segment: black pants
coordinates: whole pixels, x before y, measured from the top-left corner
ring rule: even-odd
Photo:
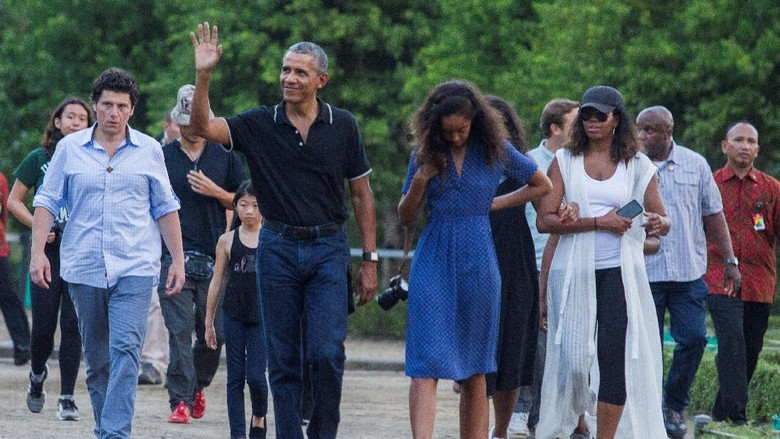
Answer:
[[[0,257],[0,310],[2,313],[15,349],[22,350],[30,350],[30,328],[24,306],[18,295],[14,285],[9,264],[8,257]]]
[[[763,338],[767,328],[771,304],[752,302],[744,302],[738,297],[732,298],[722,295],[708,295],[708,305],[718,340],[718,352],[716,358],[719,382],[719,389],[713,408],[713,417],[717,420],[729,420],[736,423],[743,423],[747,421],[746,408],[748,397],[748,386],[756,367],[757,361],[763,345]]]
[[[82,351],[81,340],[76,312],[69,292],[68,285],[60,276],[60,261],[59,248],[55,245],[47,245],[45,251],[51,265],[51,281],[48,289],[43,289],[31,282],[30,288],[32,319],[32,344],[31,367],[32,372],[36,374],[43,374],[46,363],[53,351],[58,320],[59,318],[60,334],[59,362],[61,375],[61,395],[73,395],[81,360]]]
[[[597,354],[600,374],[600,382],[598,396],[598,401],[621,406],[626,402],[625,356],[626,334],[628,321],[624,287],[620,267],[606,269],[596,270],[597,324],[598,350]]]

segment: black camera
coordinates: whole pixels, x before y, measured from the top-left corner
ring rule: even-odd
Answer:
[[[399,274],[391,279],[389,287],[377,297],[377,301],[381,308],[387,311],[394,307],[398,302],[400,300],[407,300],[408,296],[408,282]]]

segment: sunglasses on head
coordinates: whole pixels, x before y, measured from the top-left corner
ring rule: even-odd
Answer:
[[[582,120],[586,121],[591,120],[595,115],[597,122],[605,122],[609,118],[609,114],[600,111],[594,108],[587,108],[582,111]]]

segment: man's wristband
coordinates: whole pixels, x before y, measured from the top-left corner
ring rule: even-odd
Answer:
[[[724,261],[724,264],[727,265],[731,265],[735,267],[738,267],[739,263],[738,264],[738,259],[734,256],[723,259],[725,260]]]
[[[363,252],[362,255],[362,260],[368,262],[377,262],[379,261],[379,257],[377,252]]]

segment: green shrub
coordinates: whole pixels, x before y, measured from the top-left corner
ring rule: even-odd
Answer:
[[[351,315],[349,321],[349,333],[353,335],[371,337],[398,339],[403,339],[405,335],[407,308],[407,301],[401,301],[388,311],[384,310],[374,301],[356,309],[356,312]]]
[[[747,418],[755,422],[768,422],[770,417],[776,413],[780,413],[780,359],[780,352],[774,351],[762,352],[749,387],[749,397],[747,409]],[[715,364],[715,353],[707,351],[703,357],[690,392],[691,401],[687,411],[692,414],[701,413],[710,413],[719,387],[717,371]],[[664,349],[664,357],[665,375],[671,361],[672,353],[671,349]]]

